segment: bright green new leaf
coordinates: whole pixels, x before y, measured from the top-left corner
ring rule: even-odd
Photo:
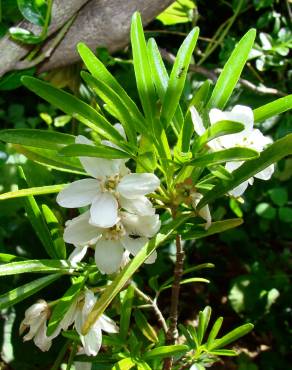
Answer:
[[[259,122],[267,120],[269,118],[282,113],[290,109],[292,109],[292,94],[289,95],[281,98],[280,98],[272,102],[255,109],[254,110],[254,120],[255,122]]]
[[[235,341],[241,337],[247,334],[253,329],[254,325],[250,323],[241,326],[233,330],[221,338],[217,339],[211,343],[209,347],[207,348],[211,351],[212,351],[216,349],[220,349],[225,346]]]
[[[69,309],[71,305],[77,297],[79,293],[84,286],[85,280],[86,280],[84,276],[80,276],[80,277],[73,279],[72,284],[68,290],[65,293],[62,298],[60,298],[57,304],[54,308],[51,316],[48,323],[47,335],[49,336],[52,335],[55,330],[60,322],[63,318],[65,314]]]
[[[141,123],[141,124],[145,125],[145,119],[141,113],[132,99],[128,95],[112,74],[108,71],[104,65],[93,53],[85,44],[79,43],[77,47],[79,53],[84,63],[92,75],[92,76],[106,84],[114,91],[118,94],[125,103],[129,111],[136,121]]]
[[[19,144],[26,146],[30,146],[38,148],[43,148],[47,149],[58,150],[67,145],[74,144],[75,142],[75,137],[71,135],[52,131],[36,129],[9,129],[5,130],[0,130],[0,140],[8,143]]]
[[[241,161],[250,160],[259,157],[259,153],[253,149],[245,148],[236,147],[205,154],[194,159],[187,163],[186,164],[190,166],[203,167],[210,165],[218,164],[223,163],[234,161]]]
[[[193,51],[195,47],[199,34],[199,30],[196,26],[189,34],[184,41],[180,48],[178,52],[171,72],[169,81],[166,93],[162,104],[161,115],[162,122],[167,126],[168,126],[173,117],[174,114],[178,107],[179,101],[184,87],[187,74]]]
[[[202,343],[203,339],[207,329],[210,319],[212,311],[211,307],[210,306],[206,306],[204,310],[199,312],[199,321],[197,331],[198,339],[199,343]]]
[[[127,101],[124,101],[120,95],[108,85],[102,81],[95,78],[86,72],[81,72],[81,75],[84,80],[104,102],[109,110],[114,116],[123,126],[130,142],[135,145],[137,140],[136,132],[143,133],[147,132],[146,128],[140,120],[138,121],[132,116],[127,106]]]
[[[132,17],[131,28],[131,41],[133,57],[134,68],[136,79],[137,87],[141,102],[147,121],[153,125],[153,120],[155,116],[156,106],[157,97],[156,96],[155,88],[152,77],[152,74],[148,57],[146,43],[143,31],[143,28],[140,14],[137,12],[135,12]]]
[[[209,283],[211,282],[207,279],[198,277],[195,277],[186,279],[180,281],[180,285],[184,285],[185,284],[201,282],[202,283]],[[162,291],[171,288],[172,286],[171,284],[167,285],[164,283],[162,287],[158,290]]]
[[[157,18],[159,20],[165,25],[175,25],[175,24],[191,22],[192,18],[192,10],[196,7],[195,3],[191,0],[180,0],[176,1],[160,14]]]
[[[76,269],[68,262],[64,260],[54,260],[27,260],[9,263],[0,265],[0,276],[5,276],[26,273],[54,273],[71,274]]]
[[[122,146],[125,140],[113,126],[100,114],[93,108],[76,97],[66,92],[56,88],[50,84],[33,77],[25,76],[22,79],[23,84],[29,89],[41,97],[67,114],[72,116],[80,120],[89,127],[104,137]]]
[[[50,208],[46,205],[42,205],[42,212],[50,232],[53,243],[56,256],[60,259],[66,259],[66,248],[65,243],[63,238],[63,234],[60,227],[58,220],[55,215]]]
[[[154,82],[160,101],[163,102],[164,97],[167,90],[169,79],[168,73],[163,62],[162,58],[155,40],[152,38],[148,40],[147,47],[148,55],[153,77]],[[173,118],[174,130],[177,134],[179,133],[184,121],[182,111],[179,105],[175,113]]]
[[[251,160],[245,163],[233,172],[233,179],[229,181],[223,182],[217,185],[212,189],[208,192],[207,192],[199,203],[197,209],[201,208],[205,205],[218,198],[239,185],[267,167],[283,158],[284,157],[292,154],[292,134],[290,134],[278,140],[268,147],[268,148],[261,152],[259,158]]]
[[[40,187],[36,187],[24,189],[17,190],[1,194],[0,195],[0,200],[10,199],[13,198],[24,197],[34,195],[42,195],[46,194],[57,193],[61,191],[67,184],[57,184],[59,185],[44,186]]]
[[[206,345],[208,349],[211,344],[213,343],[217,336],[221,328],[223,321],[223,317],[219,317],[215,322],[209,334]]]
[[[18,287],[6,293],[0,295],[0,309],[2,309],[10,307],[32,295],[51,284],[62,276],[61,274],[52,274],[54,275],[49,275],[38,279],[31,282]]]
[[[224,67],[217,81],[208,104],[208,108],[217,107],[215,108],[223,109],[227,103],[239,79],[250,52],[254,43],[256,35],[256,29],[251,29],[244,35],[235,48]]]
[[[126,358],[125,358],[116,363],[111,369],[112,370],[129,370],[133,368],[136,365],[130,357]]]
[[[217,356],[237,356],[238,354],[237,352],[233,350],[221,349],[220,350],[216,350],[209,352],[211,354]]]
[[[163,346],[157,347],[149,351],[147,351],[143,357],[144,360],[150,360],[158,358],[163,358],[178,355],[188,351],[188,346],[184,345],[172,345],[168,346]]]
[[[60,155],[68,156],[81,157],[81,156],[92,157],[111,159],[118,159],[127,158],[131,157],[131,155],[121,150],[104,145],[100,144],[95,144],[94,146],[90,145],[82,144],[73,144],[63,148],[59,152]]]

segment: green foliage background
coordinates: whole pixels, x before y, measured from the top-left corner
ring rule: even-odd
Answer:
[[[214,220],[221,220],[224,216],[244,218],[245,222],[241,227],[197,242],[185,242],[188,258],[186,267],[206,262],[214,263],[216,267],[203,274],[212,281],[208,286],[200,284],[182,286],[181,305],[181,318],[186,321],[195,320],[198,310],[211,302],[217,315],[226,316],[225,329],[249,320],[255,324],[254,332],[237,344],[241,354],[238,358],[212,367],[220,369],[259,370],[283,370],[291,368],[288,356],[291,350],[292,294],[290,282],[291,270],[292,218],[292,157],[279,162],[276,173],[270,182],[258,181],[246,191],[243,203],[230,199],[228,208],[224,202],[217,202],[213,208]],[[237,88],[229,105],[245,104],[255,108],[291,91],[292,72],[289,54],[291,47],[291,2],[273,0],[203,1],[179,0],[173,10],[148,25],[146,36],[155,36],[158,44],[165,51],[167,58],[176,52],[184,37],[195,24],[202,29],[194,58],[197,66],[190,73],[184,94],[186,99],[190,99],[193,93],[207,77],[214,78],[243,34],[253,26],[257,29],[256,46],[242,78],[252,83],[252,87],[243,81]],[[0,112],[1,128],[42,128],[76,134],[82,130],[70,116],[66,116],[19,85],[21,72],[13,72],[0,79]],[[60,348],[62,338],[57,339],[49,353],[42,353],[31,343],[23,343],[18,334],[18,327],[26,308],[36,300],[36,295],[13,308],[2,312],[1,329],[2,369],[46,369],[53,362]],[[47,258],[46,254],[24,213],[22,201],[15,199],[0,202],[0,253],[9,253],[28,258]],[[22,164],[30,186],[49,185],[71,181],[71,175],[64,172],[50,171],[18,154],[13,146],[0,143],[0,192],[12,191],[18,183],[17,165]],[[130,55],[126,50],[112,56],[104,49],[98,49],[97,54],[127,90],[130,96],[137,98]],[[174,244],[160,250],[159,258],[155,264],[144,268],[136,279],[140,279],[146,291],[152,292],[158,282],[163,282],[173,267]],[[65,88],[92,103],[93,96],[80,82],[79,75],[81,64],[49,73],[43,77],[59,87]],[[269,120],[258,126],[264,133],[277,139],[292,132],[292,114],[287,113]],[[2,10],[0,36],[4,35],[8,27],[23,18],[14,0],[6,0]],[[32,279],[29,275],[2,278],[0,282],[0,294]],[[55,283],[38,296],[52,301],[68,288]],[[65,216],[57,205],[53,196],[44,196],[39,199],[51,207],[62,224]],[[167,290],[161,294],[161,305],[166,311],[169,304],[170,294]],[[33,74],[35,70],[28,70],[25,74]]]

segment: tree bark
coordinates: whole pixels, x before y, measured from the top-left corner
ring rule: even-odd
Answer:
[[[39,71],[45,71],[77,62],[79,57],[76,51],[76,46],[78,42],[84,42],[93,50],[98,47],[107,47],[111,53],[125,47],[129,40],[130,21],[132,15],[135,11],[139,11],[142,16],[144,24],[147,24],[175,0],[72,0],[68,1],[64,0],[54,0],[52,12],[52,21],[49,30],[49,35],[53,34],[63,26],[74,14],[78,13],[76,18],[66,35],[53,52],[48,59],[45,60],[40,67]],[[18,62],[23,59],[30,49],[29,47],[18,43],[5,36],[0,41],[1,59],[0,72],[0,76],[9,71],[13,70]],[[19,26],[37,33],[39,32],[39,28],[23,20]],[[42,50],[46,49],[46,43],[44,43]]]

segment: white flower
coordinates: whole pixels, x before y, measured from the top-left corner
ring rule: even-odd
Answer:
[[[122,265],[125,258],[124,253],[126,251],[135,256],[139,251],[148,241],[148,239],[155,235],[158,231],[161,225],[158,215],[143,216],[129,213],[123,211],[119,212],[119,222],[111,228],[103,229],[91,224],[90,219],[89,210],[81,215],[68,222],[64,232],[64,240],[76,246],[77,250],[73,251],[73,257],[71,254],[70,259],[76,262],[80,261],[76,256],[83,258],[89,245],[95,248],[95,259],[97,266],[101,272],[109,274],[117,271]],[[144,263],[153,263],[157,255],[155,250]]]
[[[90,222],[95,225],[103,228],[112,227],[119,221],[118,212],[118,208],[121,207],[128,211],[142,215],[151,215],[155,212],[150,201],[145,195],[153,192],[159,187],[160,181],[153,173],[130,173],[130,170],[124,165],[124,160],[114,159],[111,160],[107,159],[88,157],[79,157],[81,163],[88,175],[93,177],[75,181],[65,188],[58,194],[57,199],[58,204],[67,208],[76,208],[90,205]],[[91,141],[82,136],[78,136],[75,142],[90,145],[94,145]]]
[[[198,215],[203,218],[206,222],[205,227],[205,229],[208,229],[211,225],[211,220],[212,222],[210,210],[208,205],[207,204],[198,211]],[[197,192],[194,192],[190,194],[190,195],[192,202],[193,207],[195,210],[200,200],[202,199],[203,195]]]
[[[241,132],[222,136],[214,139],[209,142],[208,145],[214,151],[236,147],[247,147],[261,152],[266,146],[272,142],[271,138],[264,136],[259,129],[253,129],[254,121],[253,110],[247,106],[237,105],[229,112],[225,112],[215,108],[210,110],[209,115],[211,126],[217,122],[225,120],[238,122],[243,124],[244,128]],[[195,108],[191,107],[191,113],[195,131],[200,136],[206,131],[201,118]],[[253,184],[253,177],[228,192],[232,195],[237,197],[243,194],[249,184]],[[274,172],[274,165],[272,165],[256,174],[254,177],[264,180],[269,180]],[[230,173],[239,167],[240,167],[243,162],[227,162],[225,167]]]
[[[19,331],[21,336],[29,327],[29,332],[23,337],[23,341],[27,341],[33,339],[35,345],[43,351],[48,351],[51,346],[52,342],[52,337],[47,337],[46,333],[47,329],[47,325],[46,322],[49,316],[50,312],[49,306],[45,300],[40,300],[34,304],[25,311],[25,317],[21,323]]]
[[[85,293],[81,293],[73,302],[61,321],[58,328],[59,333],[61,329],[65,330],[69,329],[67,328],[74,323],[74,325],[80,337],[83,346],[83,350],[86,355],[91,356],[96,356],[101,346],[102,342],[102,331],[109,333],[118,333],[118,328],[114,322],[110,318],[103,314],[98,319],[92,326],[87,334],[85,335],[82,334],[82,328],[90,312],[95,304],[97,300],[92,291],[86,289]]]

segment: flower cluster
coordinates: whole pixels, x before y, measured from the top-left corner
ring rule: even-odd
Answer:
[[[118,328],[114,322],[110,318],[103,314],[97,320],[86,335],[83,335],[81,331],[84,323],[88,315],[95,304],[97,299],[91,290],[86,290],[82,292],[74,299],[65,315],[59,323],[54,332],[51,336],[47,336],[47,321],[50,316],[50,309],[49,305],[46,301],[41,300],[34,304],[26,310],[25,317],[20,326],[20,334],[22,334],[29,328],[29,332],[23,337],[24,342],[33,339],[35,344],[43,351],[48,351],[52,345],[52,340],[58,336],[62,330],[66,331],[72,324],[78,333],[83,347],[80,353],[84,353],[89,356],[95,356],[99,351],[102,341],[102,331],[109,333],[118,333]]]
[[[91,178],[84,179],[75,181],[61,191],[57,197],[58,204],[67,208],[73,208],[89,206],[88,211],[67,222],[64,234],[64,240],[74,245],[75,249],[69,259],[73,262],[79,262],[84,256],[89,247],[95,248],[95,260],[100,272],[110,274],[116,272],[123,264],[130,254],[135,256],[142,247],[147,243],[148,239],[154,236],[160,228],[160,221],[151,202],[146,196],[156,190],[160,184],[159,180],[153,173],[133,173],[127,168],[123,159],[109,159],[86,157],[80,157],[81,164],[86,172]],[[83,136],[78,136],[75,142],[90,145],[95,145]],[[155,252],[144,262],[153,263],[156,258]],[[117,129],[124,135],[120,125],[115,125]],[[103,145],[112,146],[114,145],[104,140]]]
[[[209,148],[214,151],[226,149],[234,147],[244,147],[253,149],[261,152],[266,146],[272,142],[272,139],[263,135],[260,130],[254,128],[254,117],[252,109],[249,107],[240,105],[236,105],[231,111],[225,112],[215,108],[210,110],[209,115],[210,124],[212,125],[220,121],[233,121],[241,123],[244,125],[244,129],[240,132],[219,137],[212,140],[208,143]],[[202,120],[195,107],[191,107],[190,109],[195,131],[199,136],[203,135],[206,130]],[[235,188],[230,191],[230,195],[237,197],[241,196],[249,185],[253,185],[253,177],[252,177]],[[256,174],[254,177],[264,180],[269,180],[274,172],[274,165],[270,165],[270,166]],[[225,166],[226,170],[232,172],[239,167],[240,167],[243,162],[228,162]]]

